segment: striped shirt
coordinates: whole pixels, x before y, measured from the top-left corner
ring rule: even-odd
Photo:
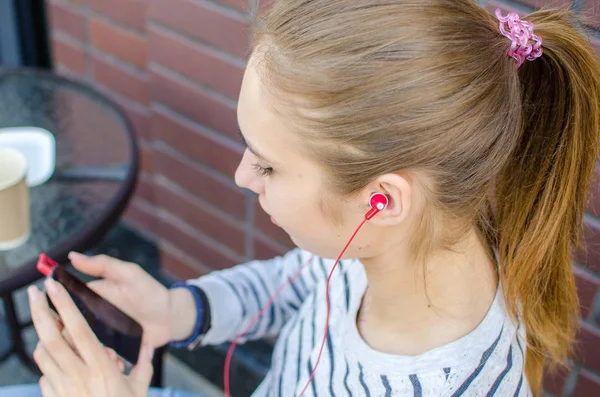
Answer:
[[[502,294],[498,292],[486,316],[475,330],[456,341],[416,356],[402,356],[383,353],[371,349],[361,337],[356,326],[356,316],[367,286],[367,279],[363,265],[357,260],[342,260],[332,277],[330,285],[330,326],[320,363],[313,379],[303,396],[365,396],[369,397],[426,396],[495,396],[528,397],[531,392],[524,374],[525,347],[524,334],[511,321],[506,310]],[[296,273],[305,262],[310,261],[296,280],[285,288],[278,298],[246,335],[243,340],[277,336],[270,371],[254,393],[253,397],[297,397],[305,385],[314,367],[323,336],[326,315],[325,294],[326,280],[334,261],[321,258],[296,248],[283,256],[266,261],[254,261],[188,281],[204,289],[210,303],[212,324],[202,344],[217,344],[233,340],[240,333],[281,285]]]

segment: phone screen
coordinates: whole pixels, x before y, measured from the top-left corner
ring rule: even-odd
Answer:
[[[115,350],[117,354],[130,363],[134,365],[137,361],[141,345],[143,330],[140,324],[86,286],[86,284],[67,271],[64,266],[59,266],[54,269],[52,277],[63,285],[86,320],[92,330],[102,344]],[[56,312],[57,311],[48,297],[49,306]]]

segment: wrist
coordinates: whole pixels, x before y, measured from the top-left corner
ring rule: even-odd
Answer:
[[[172,289],[169,289],[169,305],[170,341],[178,341],[185,340],[193,334],[198,315],[194,297],[188,289],[184,288],[176,288]]]

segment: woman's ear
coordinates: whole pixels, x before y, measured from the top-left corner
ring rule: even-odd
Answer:
[[[369,203],[369,199],[372,193],[382,193],[386,195],[388,199],[388,203],[387,207],[372,218],[369,222],[385,226],[395,225],[403,222],[407,217],[411,207],[412,186],[409,179],[400,174],[385,174],[374,181],[366,188],[363,196],[367,211],[370,209]]]

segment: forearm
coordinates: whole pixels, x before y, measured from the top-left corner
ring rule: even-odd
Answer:
[[[188,338],[192,335],[198,314],[197,312],[194,298],[191,292],[185,288],[176,288],[169,291],[169,300],[170,320],[168,325],[170,329],[170,339],[176,341],[184,340]]]
[[[253,321],[253,325],[241,340],[254,339],[276,335],[287,319],[298,308],[314,282],[314,278],[305,274],[284,289],[268,310],[254,323],[253,319],[281,285],[294,275],[308,259],[308,253],[303,260],[301,251],[295,249],[284,256],[267,261],[254,261],[225,270],[212,273],[194,280],[188,280],[187,283],[200,289],[203,313],[203,323],[200,330],[203,335],[201,345],[217,344],[232,340]],[[169,318],[170,340],[175,341],[184,341],[193,336],[198,314],[194,296],[187,288],[176,288],[169,291],[169,300],[170,314]]]
[[[202,344],[217,344],[233,340],[238,333],[248,330],[239,342],[277,335],[285,322],[298,308],[314,282],[310,276],[304,274],[282,291],[260,318],[256,322],[252,321],[282,284],[299,271],[301,265],[308,260],[309,254],[303,259],[300,250],[294,250],[284,256],[267,261],[254,261],[237,266],[233,268],[212,273],[195,280],[188,280],[188,282],[201,288],[204,292],[210,305],[211,321],[210,329],[202,340]],[[248,329],[250,323],[254,324]]]

